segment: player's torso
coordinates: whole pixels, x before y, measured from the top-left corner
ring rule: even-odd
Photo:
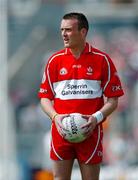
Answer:
[[[56,75],[53,77],[56,77],[53,84],[54,89],[56,96],[56,98],[67,99],[90,99],[95,97],[100,97],[102,92],[101,86],[102,72],[102,60],[98,59],[97,59],[91,54],[82,54],[80,58],[79,59],[75,59],[72,55],[61,56],[58,60],[58,64],[56,61]]]
[[[103,102],[102,97],[102,90],[101,86],[102,74],[102,58],[96,57],[92,54],[82,54],[80,58],[79,59],[75,59],[72,55],[59,56],[54,62],[54,66],[52,67],[53,75],[53,80],[52,78],[54,93],[55,91],[55,107],[57,111],[62,111],[62,113],[69,111],[69,113],[74,112],[85,113],[91,113],[96,110],[101,106]],[[94,103],[94,104],[92,108],[91,104]],[[86,106],[87,110],[85,108]]]

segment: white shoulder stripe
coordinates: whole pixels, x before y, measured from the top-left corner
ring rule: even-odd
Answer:
[[[49,66],[52,61],[55,57],[64,55],[66,53],[60,53],[55,55],[49,60],[49,61],[47,69],[47,75],[50,86],[51,90],[52,90],[53,94],[55,94],[51,81],[49,71]]]
[[[60,53],[55,55],[50,59],[49,64],[50,64],[53,59],[58,56],[64,55],[66,53]]]
[[[103,89],[103,92],[105,90],[109,82],[111,77],[111,73],[110,64],[108,59],[107,56],[101,53],[95,52],[92,53],[100,55],[104,57],[107,63],[108,67],[108,79]]]

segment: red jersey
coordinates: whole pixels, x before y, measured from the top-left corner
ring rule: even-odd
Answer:
[[[99,110],[103,106],[104,102],[104,96],[109,97],[118,97],[123,95],[123,91],[121,85],[116,69],[112,61],[108,55],[92,47],[90,44],[86,43],[85,49],[77,60],[71,53],[69,47],[56,53],[50,58],[45,69],[42,82],[40,87],[39,96],[41,98],[48,98],[54,101],[54,107],[57,113],[62,113],[60,114],[68,113],[72,113],[77,112],[83,114],[92,114]]]

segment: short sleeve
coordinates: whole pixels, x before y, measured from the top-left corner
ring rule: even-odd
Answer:
[[[54,98],[54,92],[52,84],[52,73],[50,69],[51,69],[49,61],[45,68],[43,75],[41,85],[40,83],[40,88],[38,93],[38,97],[41,98],[47,98],[53,100]]]
[[[104,61],[103,59],[102,74],[102,84],[103,92],[106,97],[118,97],[123,95],[124,94],[121,83],[119,76],[115,67],[112,61],[109,56],[105,56]]]

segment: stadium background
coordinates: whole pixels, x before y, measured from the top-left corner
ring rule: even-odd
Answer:
[[[122,80],[125,94],[120,100],[119,107],[108,120],[104,125],[104,160],[102,166],[100,180],[138,180],[138,125],[137,121],[138,111],[137,112],[138,104],[138,0],[44,0],[15,0],[5,1],[1,0],[0,19],[4,17],[7,21],[0,21],[0,28],[2,29],[3,22],[7,23],[3,31],[0,31],[0,35],[2,39],[0,45],[0,57],[5,60],[0,62],[1,81],[0,88],[0,130],[2,140],[0,144],[0,180],[48,180],[52,179],[51,168],[51,163],[48,157],[50,135],[49,137],[50,122],[47,116],[42,112],[37,95],[42,76],[44,66],[49,56],[54,52],[62,48],[63,44],[60,35],[60,21],[65,12],[76,11],[83,12],[88,18],[90,25],[90,29],[87,40],[97,47],[107,52],[113,59]],[[79,180],[80,176],[77,165],[75,162],[72,178],[72,180]],[[7,73],[2,74],[3,67],[7,67]],[[5,92],[3,86],[7,88]],[[1,55],[5,52],[5,56]]]

